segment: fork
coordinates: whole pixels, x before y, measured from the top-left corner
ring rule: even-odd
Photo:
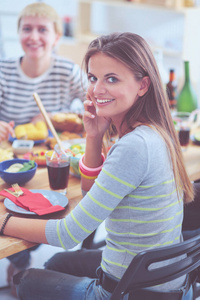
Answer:
[[[4,189],[5,191],[16,197],[19,197],[19,194],[10,190],[6,189]]]
[[[18,196],[23,195],[23,192],[17,183],[15,184],[12,185],[12,186],[16,194],[17,192]]]

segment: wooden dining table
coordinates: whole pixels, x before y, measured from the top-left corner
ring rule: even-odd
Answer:
[[[80,182],[80,179],[70,175],[70,177],[66,196],[69,202],[67,206],[64,211],[40,217],[36,215],[22,215],[14,213],[15,216],[30,218],[49,218],[56,219],[61,218],[68,214],[79,202],[82,198]],[[200,179],[200,145],[195,145],[191,142],[187,149],[183,153],[184,160],[187,172],[191,180],[194,181]],[[34,246],[36,244],[29,242],[25,241],[21,239],[5,236],[0,236],[0,259]],[[47,167],[38,167],[35,176],[24,187],[28,189],[37,189],[50,190],[48,178]],[[10,211],[4,206],[4,198],[0,195],[0,216]],[[0,178],[0,190],[10,187]],[[33,147],[35,148],[41,148],[43,149],[47,146],[43,145],[38,146]],[[7,143],[4,143],[4,147],[11,147],[11,144]]]
[[[81,192],[80,179],[74,176],[70,175],[67,191],[66,197],[68,198],[68,204],[64,211],[60,212],[54,213],[40,217],[36,215],[28,215],[20,214],[12,212],[15,216],[29,218],[37,218],[50,219],[48,218],[54,219],[58,219],[63,217],[69,213],[79,202],[81,200],[82,196]],[[16,238],[5,236],[0,236],[0,259],[34,246],[36,244],[29,242]],[[38,166],[35,176],[28,182],[24,186],[24,188],[29,189],[33,189],[50,190],[49,182],[48,177],[48,172],[46,166],[41,166],[43,167]],[[0,216],[10,211],[4,206],[4,197],[0,195]],[[0,177],[0,190],[11,187],[7,184],[6,184]],[[44,149],[47,147],[43,144],[34,147],[34,149]],[[10,148],[11,144],[3,142],[2,148]]]

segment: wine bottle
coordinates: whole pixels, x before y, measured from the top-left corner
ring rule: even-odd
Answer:
[[[190,79],[189,65],[189,61],[185,61],[184,63],[185,69],[185,80],[184,85],[177,99],[177,111],[184,112],[191,112],[197,108],[197,96],[191,84]]]
[[[169,81],[166,86],[168,98],[169,100],[169,106],[171,111],[174,111],[176,109],[177,99],[177,85],[175,79],[175,71],[174,69],[170,69],[169,77]]]

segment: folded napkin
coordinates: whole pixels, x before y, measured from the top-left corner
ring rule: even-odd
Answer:
[[[57,205],[53,206],[48,199],[43,196],[42,194],[38,193],[33,193],[30,191],[26,189],[21,187],[21,188],[24,193],[24,194],[18,197],[14,197],[16,196],[10,194],[4,190],[1,191],[0,194],[8,198],[17,205],[21,207],[26,210],[28,210],[37,214],[38,215],[43,215],[48,214],[59,211],[64,210],[65,208],[59,205]],[[14,191],[11,187],[9,191]]]

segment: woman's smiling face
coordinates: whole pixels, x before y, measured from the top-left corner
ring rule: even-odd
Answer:
[[[136,81],[133,74],[129,68],[128,68],[122,63],[116,59],[110,57],[101,53],[97,53],[89,58],[88,69],[88,78],[89,80],[88,93],[96,108],[96,112],[98,116],[102,116],[111,118],[115,124],[120,124],[124,116],[127,112],[138,99],[138,92],[141,87],[141,81]]]
[[[19,36],[22,47],[27,56],[33,59],[37,59],[46,58],[46,56],[50,56],[53,48],[55,45],[59,37],[55,31],[53,22],[44,17],[32,16],[26,16],[21,19],[19,30]]]

